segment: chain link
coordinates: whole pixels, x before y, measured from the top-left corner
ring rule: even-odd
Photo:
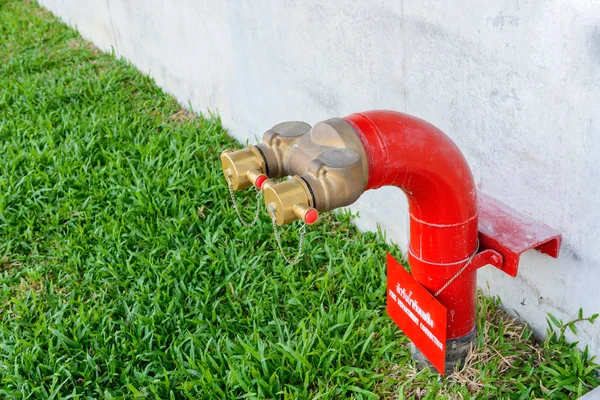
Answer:
[[[299,231],[299,246],[296,255],[293,259],[288,258],[285,253],[281,241],[280,232],[277,227],[275,215],[269,209],[269,215],[271,216],[273,229],[277,244],[279,248],[281,254],[287,263],[291,265],[295,264],[299,261],[301,257],[304,244],[304,240],[306,231],[306,224],[302,224],[302,225]]]
[[[278,247],[282,256],[288,264],[295,264],[301,259],[306,229],[306,224],[302,225],[299,231],[299,247],[295,257],[292,259],[286,256],[282,246],[280,232],[277,227],[275,215],[269,210],[269,215],[271,216],[274,233]],[[226,178],[230,195],[232,201],[232,205],[240,220],[243,226],[250,227],[256,224],[259,218],[262,190],[258,190],[257,197],[257,205],[255,214],[253,220],[249,222],[244,221],[240,211],[230,179],[231,175],[225,177]]]
[[[474,257],[478,252],[479,248],[479,242],[478,242],[476,250],[474,252],[469,258],[464,266],[451,278],[434,294],[434,297],[436,297],[440,294],[456,279],[462,274],[471,263],[471,262]]]
[[[255,214],[253,220],[250,222],[246,222],[243,218],[235,197],[234,191],[230,179],[231,175],[227,176],[227,181],[228,187],[232,202],[232,205],[239,218],[242,225],[246,227],[250,227],[256,224],[259,218],[261,202],[260,196],[261,198],[262,191],[258,190],[258,192],[256,196],[257,202]]]

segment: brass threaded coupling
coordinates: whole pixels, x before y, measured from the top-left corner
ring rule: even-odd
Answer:
[[[266,177],[265,173],[266,169],[265,161],[260,152],[255,146],[247,146],[249,147],[236,151],[227,149],[222,152],[220,157],[222,165],[223,172],[228,182],[234,190],[240,190],[254,185],[257,180],[262,184]]]
[[[297,219],[301,219],[307,223],[311,224],[316,222],[314,203],[309,187],[303,179],[297,176],[291,178],[279,183],[275,183],[269,179],[263,186],[265,205],[279,227]]]

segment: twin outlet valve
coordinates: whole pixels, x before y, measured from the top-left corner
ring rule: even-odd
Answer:
[[[259,150],[254,145],[242,150],[234,151],[227,149],[221,153],[221,157],[224,173],[230,187],[234,190],[238,190],[246,188],[253,185],[259,191],[266,191],[277,185],[273,180],[268,178],[266,174],[266,164]],[[291,203],[295,203],[291,208],[294,217],[301,220],[309,225],[314,224],[318,219],[318,212],[315,208],[306,204],[310,202],[305,194],[299,191],[297,199],[290,199]],[[276,201],[267,202],[265,196],[266,208],[279,226],[283,225],[285,219],[277,218],[278,212],[283,210],[284,204],[279,195],[282,191],[280,188],[278,192],[271,190],[268,197]],[[283,190],[289,198],[289,193],[293,192],[293,186],[287,190]],[[289,208],[290,204],[285,204]]]
[[[299,219],[309,225],[315,223],[319,217],[319,211],[326,211],[352,204],[364,191],[367,183],[368,167],[363,147],[351,126],[345,121],[339,118],[334,118],[317,124],[313,127],[303,122],[286,122],[277,125],[264,133],[262,143],[238,151],[226,150],[221,154],[222,170],[232,190],[239,190],[253,186],[263,192],[266,207],[274,222],[279,227]],[[291,178],[277,183],[274,179],[287,176]]]
[[[233,191],[255,186],[263,193],[266,206],[272,220],[276,240],[283,253],[277,228],[299,219],[305,222],[300,229],[300,244],[298,252],[292,263],[298,261],[301,254],[305,226],[317,221],[319,213],[347,206],[355,202],[365,190],[388,186],[400,188],[407,195],[410,224],[407,254],[411,270],[408,275],[398,263],[388,263],[388,294],[402,282],[402,287],[413,287],[423,293],[421,306],[429,303],[432,316],[437,309],[437,331],[427,331],[437,339],[436,343],[424,332],[407,311],[411,306],[408,302],[403,309],[397,299],[387,298],[389,314],[417,346],[412,357],[420,362],[427,358],[442,373],[453,368],[460,360],[464,360],[476,334],[477,269],[490,264],[512,276],[516,276],[520,255],[531,248],[558,258],[561,239],[560,234],[542,223],[520,216],[518,212],[477,190],[470,168],[456,144],[438,128],[416,117],[388,110],[373,110],[319,122],[313,127],[303,122],[287,122],[276,125],[265,133],[260,144],[237,151],[226,150],[221,155],[222,167],[233,197]],[[287,176],[291,177],[278,183],[274,179]]]

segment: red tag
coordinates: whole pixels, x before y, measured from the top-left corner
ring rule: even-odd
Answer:
[[[396,261],[392,255],[388,253],[387,258],[387,313],[439,372],[444,375],[444,370],[446,346],[446,322],[447,312],[445,307],[430,293],[422,286]]]

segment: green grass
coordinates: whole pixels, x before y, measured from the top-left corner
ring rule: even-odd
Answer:
[[[599,384],[595,363],[559,336],[539,345],[531,339],[531,332],[499,311],[495,300],[481,298],[478,320],[481,338],[464,371],[442,379],[427,370],[418,373],[411,364],[409,342],[384,313],[385,252],[400,256],[397,248],[388,246],[382,234],[360,233],[351,224],[349,215],[327,216],[308,233],[304,260],[289,267],[276,250],[270,222],[264,212],[254,229],[243,229],[230,204],[217,157],[222,149],[240,145],[227,136],[217,117],[195,117],[128,63],[98,51],[34,3],[0,0],[0,398],[191,398],[417,398],[524,397],[570,398]],[[285,240],[292,254],[298,237],[289,233]],[[240,195],[244,204],[253,204],[252,192]]]

